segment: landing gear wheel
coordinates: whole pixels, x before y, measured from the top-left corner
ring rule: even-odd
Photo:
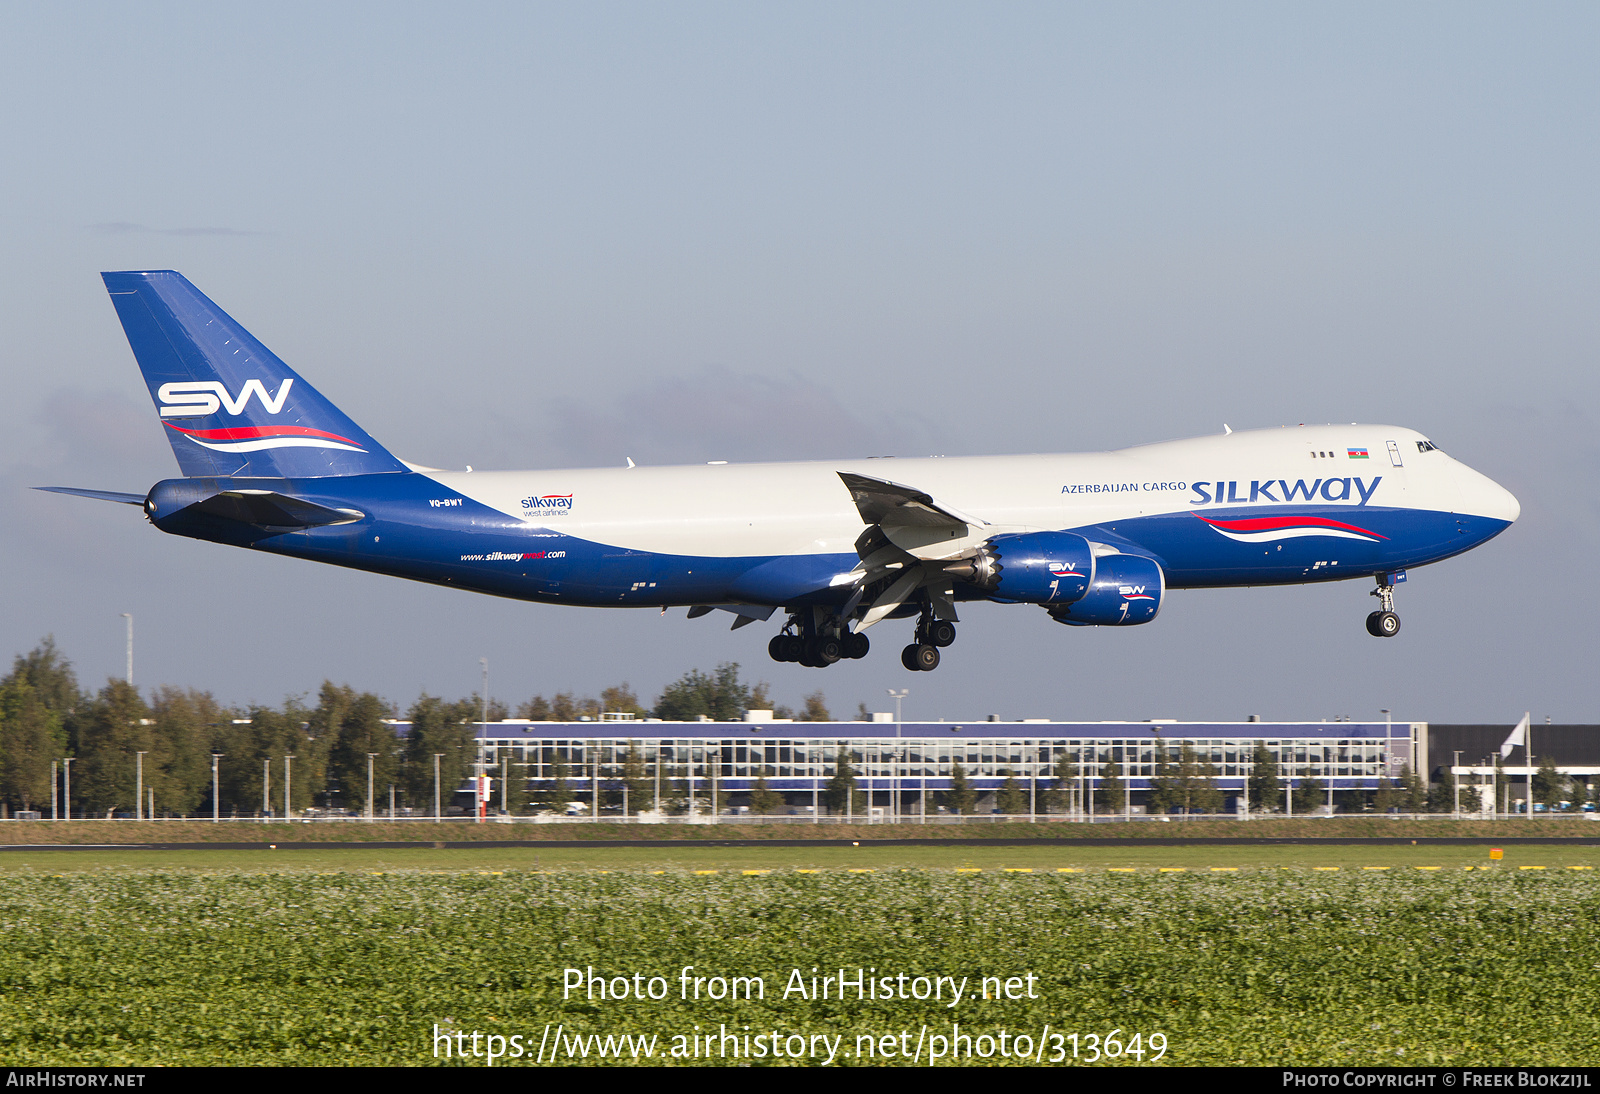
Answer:
[[[772,638],[769,643],[769,655],[775,661],[783,662],[789,659],[786,655],[785,644],[786,636],[780,634]]]
[[[854,633],[846,636],[843,641],[844,656],[849,659],[860,659],[866,656],[870,648],[870,639],[864,634]]]
[[[919,671],[920,667],[917,661],[918,652],[921,647],[915,644],[907,645],[902,651],[901,658],[904,667],[911,671]]]
[[[937,647],[949,647],[956,639],[956,629],[954,624],[946,620],[936,620],[927,629],[927,641]]]
[[[914,651],[913,656],[916,664],[916,668],[922,671],[932,671],[940,664],[940,653],[936,646],[924,643],[913,647]]]
[[[815,641],[815,658],[824,667],[834,663],[841,659],[843,652],[840,641],[835,638],[820,638]]]
[[[783,642],[783,660],[796,663],[801,662],[805,652],[805,641],[798,636],[790,635],[781,637]]]
[[[1382,573],[1375,575],[1376,587],[1369,595],[1379,598],[1380,609],[1370,614],[1367,619],[1367,629],[1372,635],[1380,637],[1394,637],[1400,629],[1400,619],[1394,612],[1394,583],[1389,579],[1404,580],[1404,571],[1398,571],[1391,573]]]

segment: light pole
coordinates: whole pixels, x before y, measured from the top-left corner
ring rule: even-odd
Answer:
[[[291,817],[292,802],[291,787],[291,762],[296,756],[287,753],[284,758],[285,781],[284,788],[284,815],[286,820]]]
[[[483,792],[483,781],[486,777],[485,741],[487,730],[487,712],[489,671],[487,658],[483,657],[479,659],[482,667],[482,689],[480,719],[480,729],[478,737],[478,778],[474,786],[474,809],[477,822],[484,823],[487,805],[487,797]]]
[[[1527,808],[1526,813],[1527,818],[1531,821],[1534,815],[1533,804],[1533,778],[1531,716],[1526,711],[1523,720],[1528,727],[1524,744],[1525,752]]]
[[[1454,788],[1453,819],[1459,819],[1460,811],[1459,776],[1457,769],[1460,765],[1460,750],[1454,750],[1454,763],[1452,769],[1452,780]]]
[[[52,760],[51,766],[52,770],[51,809],[51,819],[55,820],[59,819],[58,792],[59,784],[57,778],[58,761]]]
[[[1126,744],[1121,749],[1125,761],[1124,768],[1126,777],[1124,784],[1125,789],[1124,822],[1131,821],[1131,791],[1134,763],[1128,757]]]
[[[1101,780],[1100,772],[1104,769],[1097,766],[1092,773],[1087,775],[1085,785],[1085,797],[1088,822],[1093,823],[1095,814],[1096,804],[1095,795],[1098,791]],[[1098,766],[1099,757],[1098,742],[1093,742],[1091,747],[1093,759]],[[1108,749],[1107,756],[1109,761],[1110,754]],[[1086,773],[1091,770],[1085,768]]]
[[[1037,823],[1037,784],[1039,761],[1039,751],[1038,740],[1032,742],[1031,753],[1032,753],[1030,770],[1031,774],[1029,797],[1029,823]]]
[[[219,786],[218,767],[219,759],[226,754],[212,753],[213,792],[213,822],[218,823],[220,819],[220,807]]]
[[[368,753],[368,779],[366,813],[366,819],[370,822],[374,819],[373,810],[373,762],[377,754]]]
[[[143,819],[143,793],[142,770],[142,758],[146,751],[136,751],[136,771],[135,820]]]
[[[133,614],[124,612],[120,614],[126,621],[126,683],[131,686],[133,682]]]
[[[894,753],[895,763],[893,788],[894,808],[894,818],[898,823],[901,813],[901,795],[900,764],[902,756],[901,738],[902,734],[902,701],[909,693],[909,689],[887,689],[887,694],[894,700],[896,708],[896,745]]]
[[[434,753],[434,818],[436,822],[441,819],[440,784],[440,761],[444,753]]]
[[[65,819],[71,820],[70,797],[70,766],[76,757],[67,757],[62,759],[63,769],[63,810]]]
[[[1241,785],[1241,805],[1240,820],[1248,820],[1250,816],[1249,791],[1249,783],[1254,771],[1254,755],[1252,751],[1251,761],[1248,766],[1241,763],[1240,767],[1242,776]]]
[[[1392,735],[1391,722],[1391,711],[1387,708],[1381,708],[1380,711],[1385,717],[1385,756],[1389,755],[1389,739]],[[1388,771],[1388,764],[1385,762],[1384,771]]]
[[[263,757],[263,792],[261,816],[262,822],[266,823],[270,809],[269,793],[270,789],[270,757]]]

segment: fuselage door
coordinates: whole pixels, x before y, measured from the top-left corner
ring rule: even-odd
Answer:
[[[1397,467],[1403,466],[1400,450],[1397,442],[1390,439],[1387,443],[1387,447],[1392,466]]]

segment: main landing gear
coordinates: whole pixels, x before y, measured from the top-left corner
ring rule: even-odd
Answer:
[[[846,631],[836,616],[820,621],[792,614],[783,631],[769,642],[769,654],[775,661],[799,663],[808,667],[824,668],[843,659],[859,659],[866,656],[870,648],[870,641],[866,635]]]
[[[783,631],[771,639],[768,646],[769,654],[775,661],[796,663],[810,667],[823,668],[844,659],[858,659],[867,656],[871,643],[865,634],[849,632],[838,616],[810,608],[791,613]],[[934,618],[931,608],[925,608],[915,630],[915,640],[902,651],[902,663],[911,671],[930,671],[938,666],[941,659],[940,650],[955,642],[956,629],[954,621]]]
[[[1389,638],[1393,637],[1398,633],[1401,624],[1398,616],[1394,611],[1394,585],[1387,582],[1388,574],[1376,575],[1377,587],[1368,594],[1379,598],[1380,609],[1369,614],[1366,621],[1366,626],[1369,633],[1375,636]]]
[[[939,650],[952,644],[956,636],[956,628],[952,621],[933,619],[931,613],[925,611],[918,625],[914,642],[903,649],[901,657],[903,665],[910,671],[931,671],[939,665],[941,657]]]

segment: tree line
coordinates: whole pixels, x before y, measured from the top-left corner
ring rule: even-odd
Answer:
[[[293,814],[316,807],[354,811],[402,809],[431,814],[436,800],[446,807],[476,762],[476,722],[509,717],[505,703],[475,695],[454,702],[423,694],[404,712],[413,727],[402,739],[388,720],[401,716],[400,707],[372,693],[324,682],[314,703],[293,697],[279,706],[225,707],[204,691],[161,686],[146,695],[115,678],[95,693],[80,690],[73,668],[48,637],[0,678],[0,814],[51,808],[52,764],[71,764],[55,785],[70,784],[72,812],[81,816],[153,811],[156,816],[280,814],[286,805]],[[618,713],[685,721],[741,719],[747,709],[774,709],[775,717],[803,721],[832,721],[823,692],[814,692],[797,711],[771,703],[768,685],[742,682],[737,663],[725,663],[709,674],[695,669],[667,686],[648,709],[627,683],[605,688],[598,696],[536,695],[516,708],[518,718],[570,722]],[[1123,812],[1128,798],[1123,766],[1107,751],[1084,769],[1066,752],[1058,757],[1049,779],[1027,789],[1006,769],[992,803],[1000,813]],[[1158,738],[1146,810],[1158,814],[1218,813],[1224,806],[1215,768],[1184,741],[1175,748]],[[1452,813],[1458,789],[1449,770],[1431,784],[1407,765],[1396,780],[1380,779],[1376,791],[1335,791],[1340,812]],[[635,748],[617,771],[603,771],[603,805],[674,812],[726,803],[694,800],[680,772],[647,773]],[[1247,789],[1250,811],[1308,813],[1328,802],[1327,785],[1306,771],[1286,771],[1264,742],[1256,742]],[[508,779],[505,804],[515,813],[538,807],[561,810],[574,796],[555,750],[545,759],[557,777],[538,791]],[[1549,808],[1579,809],[1594,799],[1585,783],[1565,778],[1546,757],[1533,777],[1533,799]],[[866,809],[865,794],[854,787],[856,757],[841,745],[825,803],[834,814]],[[979,797],[961,763],[953,765],[950,788],[931,799],[953,813],[975,813]],[[784,809],[783,796],[767,786],[761,772],[748,798],[753,812]],[[1459,809],[1476,814],[1488,789],[1462,785]]]
[[[476,759],[476,724],[485,713],[491,722],[509,717],[505,703],[475,695],[455,702],[423,694],[404,713],[412,729],[401,739],[387,720],[401,717],[400,707],[372,693],[324,681],[314,701],[292,697],[279,706],[228,707],[204,691],[163,686],[146,694],[113,677],[97,693],[81,689],[71,664],[48,637],[29,653],[15,657],[11,673],[0,680],[0,811],[37,810],[49,815],[54,763],[58,788],[70,785],[72,815],[90,816],[151,811],[157,816],[282,814],[286,803],[292,813],[320,807],[361,812],[394,807],[431,814],[436,796],[444,807],[471,773]],[[604,690],[596,697],[536,696],[517,708],[519,718],[573,722],[615,712],[677,720],[742,718],[746,709],[770,709],[767,685],[741,682],[737,664],[728,662],[709,674],[694,670],[667,687],[652,709],[644,708],[627,682]],[[823,694],[816,691],[797,713],[779,706],[774,716],[817,721],[831,720]]]

